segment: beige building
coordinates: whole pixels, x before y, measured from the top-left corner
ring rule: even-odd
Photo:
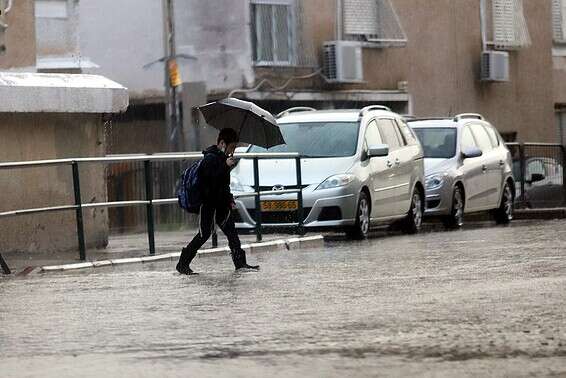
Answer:
[[[0,0],[0,70],[13,69],[35,69],[36,59],[36,45],[34,15],[34,0],[20,0],[16,1],[4,0]]]
[[[566,97],[566,87],[553,70],[552,0],[362,0],[305,0],[300,2],[303,15],[284,18],[283,5],[290,14],[296,11],[297,1],[275,2],[267,0],[251,0],[251,24],[252,52],[257,84],[261,78],[268,77],[279,84],[294,76],[298,77],[310,71],[297,64],[305,50],[301,43],[301,33],[310,33],[312,48],[325,74],[333,75],[334,66],[329,70],[323,45],[328,41],[347,41],[341,55],[332,57],[347,67],[346,78],[327,81],[320,77],[305,80],[297,79],[283,89],[272,89],[278,85],[264,85],[255,90],[237,92],[237,96],[260,101],[268,107],[308,104],[317,107],[344,107],[375,102],[390,105],[394,110],[422,117],[455,115],[464,112],[479,112],[496,125],[509,141],[556,142],[559,136],[553,108],[560,96]],[[502,52],[507,64],[503,63],[508,75],[505,81],[480,80],[482,51]],[[280,26],[269,33],[269,24]],[[286,50],[286,41],[293,41]],[[359,59],[362,66],[355,67]],[[555,57],[554,66],[559,65]]]

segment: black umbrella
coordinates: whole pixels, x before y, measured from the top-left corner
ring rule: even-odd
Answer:
[[[219,130],[226,128],[231,128],[235,130],[239,133],[240,142],[247,143],[263,147],[268,148],[278,145],[285,144],[285,142],[275,118],[269,112],[250,102],[244,101],[234,98],[227,98],[198,107],[205,119],[207,124]]]

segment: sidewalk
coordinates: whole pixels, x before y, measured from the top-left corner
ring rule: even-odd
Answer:
[[[148,238],[146,233],[141,234],[115,235],[111,236],[106,249],[89,249],[86,254],[86,261],[91,262],[142,257],[149,256]],[[23,271],[26,267],[35,267],[64,264],[72,264],[81,263],[78,251],[67,251],[54,253],[44,252],[8,252],[2,254],[13,274]],[[159,232],[156,241],[156,255],[179,253],[182,247],[186,245],[194,232],[180,231]],[[263,236],[262,242],[291,239],[297,236],[285,234],[268,234]],[[240,235],[242,245],[248,245],[256,242],[256,234]],[[218,247],[225,248],[227,244],[226,238],[220,233],[218,237]],[[210,240],[203,246],[203,250],[213,248]]]

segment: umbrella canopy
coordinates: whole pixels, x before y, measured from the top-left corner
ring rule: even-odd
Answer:
[[[252,103],[233,98],[227,98],[198,107],[205,119],[207,124],[219,130],[226,128],[231,128],[235,130],[239,133],[240,142],[247,143],[267,148],[282,144],[286,144],[275,118],[267,111]]]

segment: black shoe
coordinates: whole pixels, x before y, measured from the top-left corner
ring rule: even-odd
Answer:
[[[188,267],[183,267],[178,263],[176,267],[176,269],[180,274],[187,275],[198,275],[198,274]]]
[[[236,271],[240,271],[245,269],[248,270],[259,270],[259,265],[250,265],[246,264],[241,266],[237,268],[236,267]]]

